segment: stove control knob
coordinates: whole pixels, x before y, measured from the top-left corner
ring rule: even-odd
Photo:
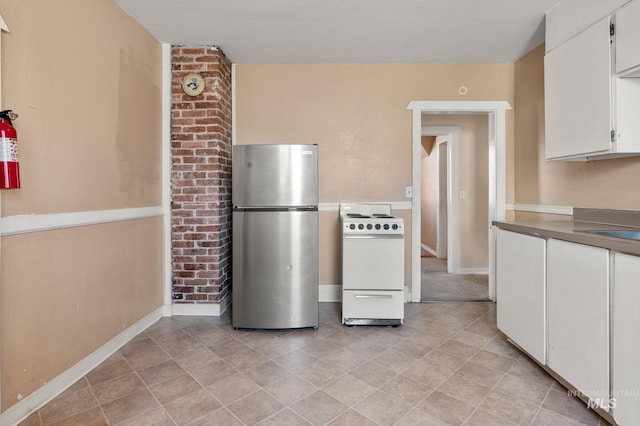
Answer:
[[[389,230],[389,224],[384,224],[383,228],[386,230]]]
[[[351,230],[354,230],[356,226],[354,225],[356,224],[350,224],[349,227]]]
[[[358,228],[359,230],[363,230],[364,229],[364,225],[362,224],[358,224]]]
[[[397,224],[393,224],[392,227],[393,230],[397,230],[398,229],[398,225]]]
[[[367,226],[366,226],[368,230],[371,230],[372,229],[372,225],[371,224],[367,224]]]
[[[381,226],[380,224],[375,224],[375,229],[378,230],[382,227]]]

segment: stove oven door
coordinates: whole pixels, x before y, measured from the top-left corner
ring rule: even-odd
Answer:
[[[342,284],[344,290],[404,290],[404,235],[344,235],[342,243]]]

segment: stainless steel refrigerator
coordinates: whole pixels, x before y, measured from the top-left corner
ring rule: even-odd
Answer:
[[[318,162],[316,145],[234,145],[232,156],[232,185],[233,217],[232,324],[236,328],[276,329],[318,327]]]

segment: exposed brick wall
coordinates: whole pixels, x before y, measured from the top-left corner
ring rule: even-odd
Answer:
[[[231,65],[222,51],[215,47],[172,46],[172,53],[171,115],[172,197],[172,245],[173,295],[174,303],[219,303],[230,294],[231,280],[231,143],[232,116],[231,95]],[[181,80],[185,75],[193,72],[201,74],[205,81],[205,91],[197,96],[189,96],[181,89]]]

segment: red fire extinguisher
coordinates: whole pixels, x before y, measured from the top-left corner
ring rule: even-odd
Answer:
[[[0,111],[0,189],[11,189],[20,188],[20,183],[19,168],[17,146],[17,133],[15,129],[12,125],[12,120],[19,116],[10,110]]]

